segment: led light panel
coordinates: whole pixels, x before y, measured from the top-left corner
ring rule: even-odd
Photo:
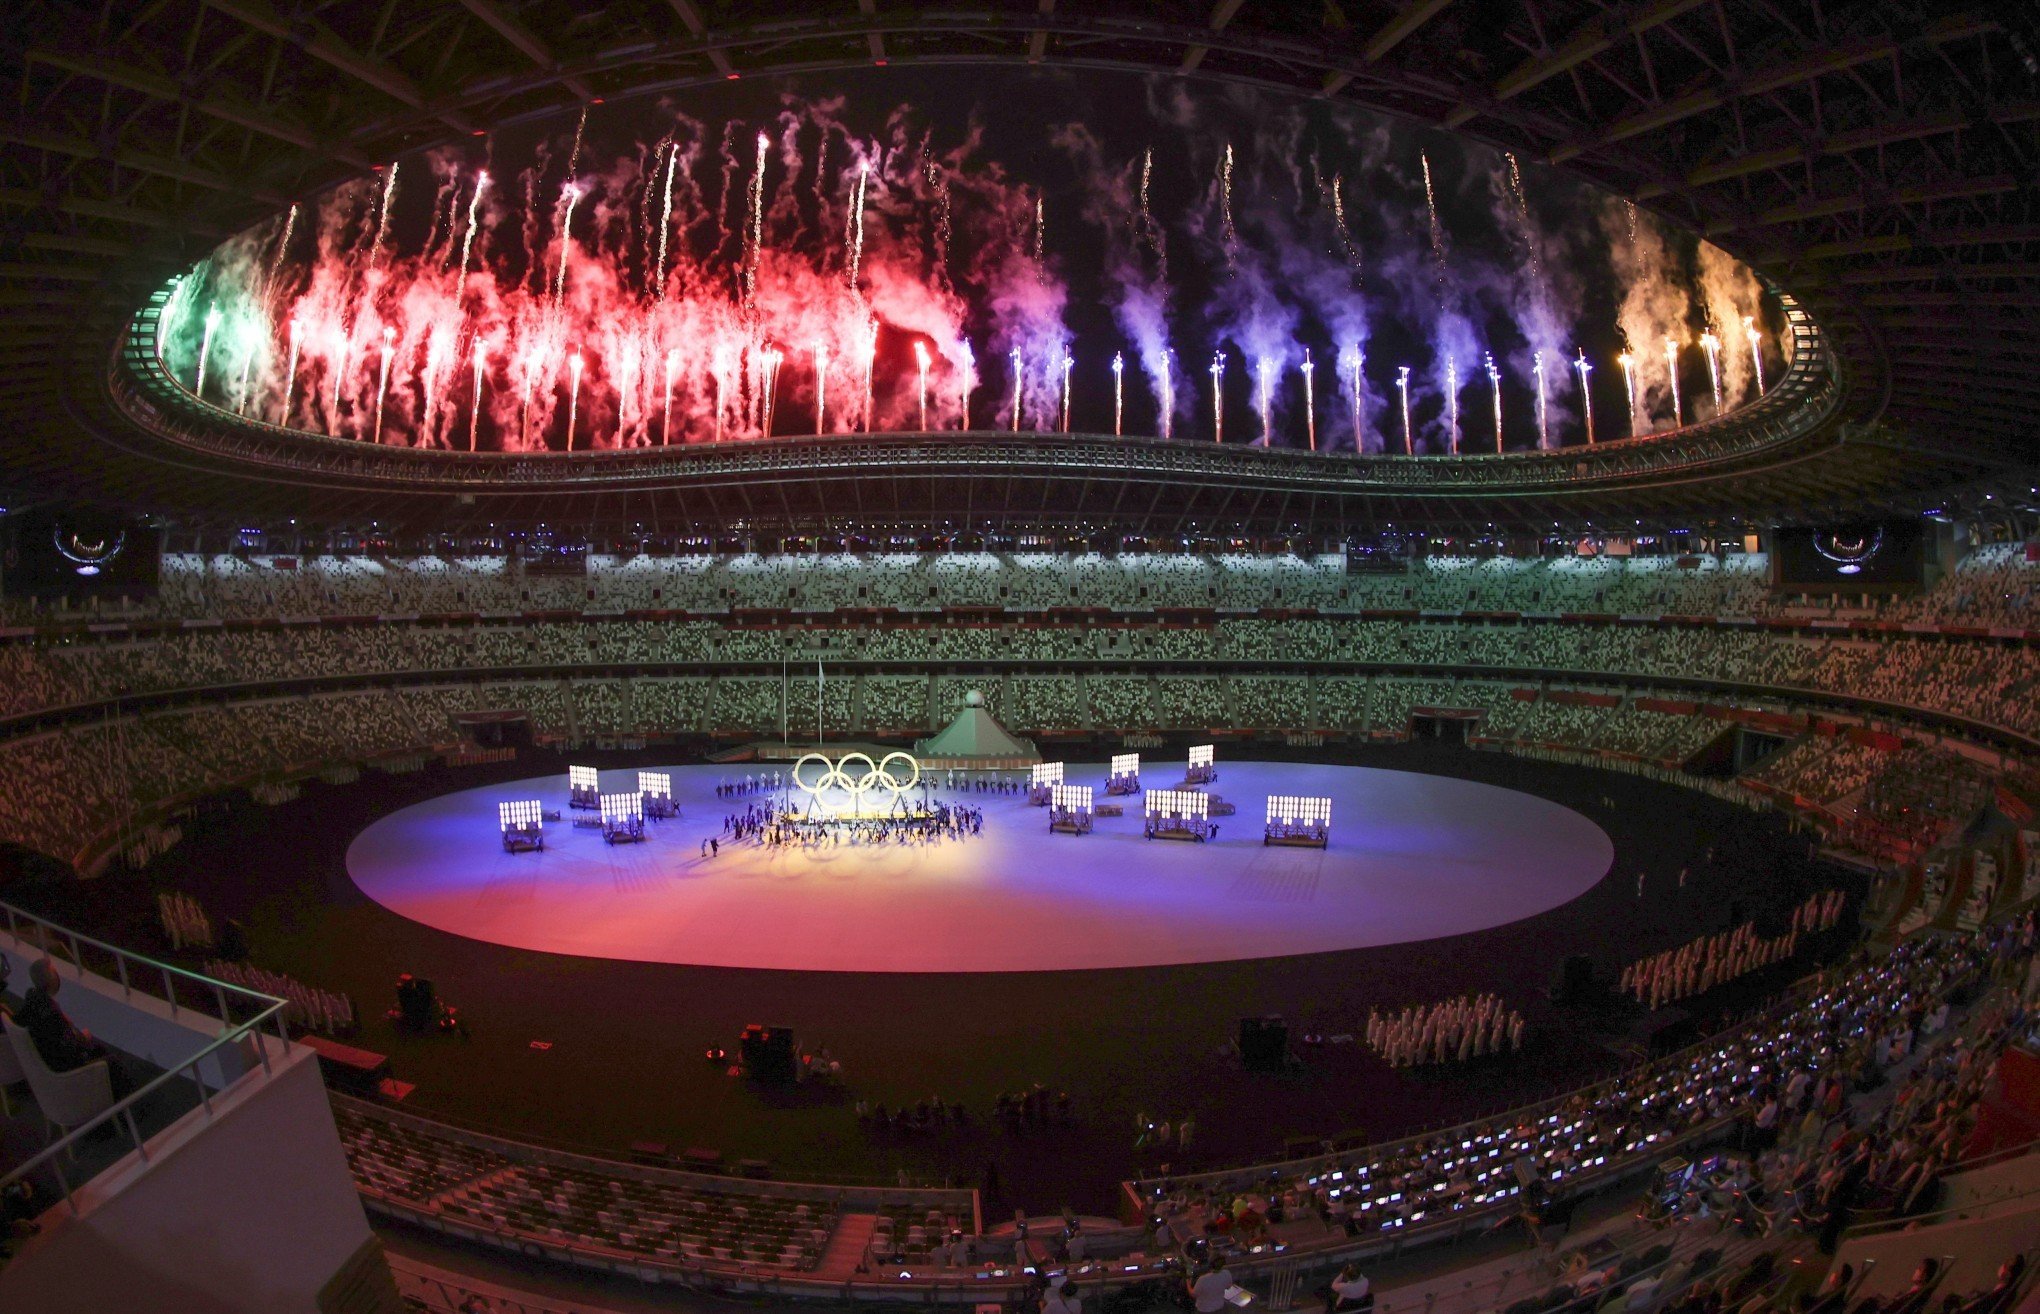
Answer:
[[[499,802],[499,822],[504,829],[529,825],[542,825],[542,803],[537,799]]]
[[[1266,821],[1271,824],[1329,826],[1331,803],[1330,797],[1270,796],[1267,801]]]
[[[1201,821],[1208,817],[1210,799],[1208,795],[1198,791],[1152,790],[1146,794],[1146,811],[1149,818],[1170,817]]]

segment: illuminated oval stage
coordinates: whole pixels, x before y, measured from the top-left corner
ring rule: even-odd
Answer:
[[[438,930],[506,946],[573,955],[717,967],[858,972],[1003,972],[1140,967],[1283,956],[1369,947],[1473,932],[1530,917],[1576,898],[1608,874],[1614,846],[1598,825],[1575,811],[1533,795],[1448,777],[1359,767],[1224,761],[1208,791],[1236,807],[1208,843],[1145,838],[1141,796],[1106,799],[1104,765],[1069,766],[1069,783],[1098,785],[1099,803],[1123,802],[1124,815],[1098,817],[1090,834],[1051,834],[1049,808],[1029,806],[1024,794],[934,789],[932,799],[982,809],[980,833],[925,841],[771,847],[730,837],[723,819],[769,797],[718,798],[717,785],[756,767],[696,766],[670,769],[678,817],[646,821],[644,843],[608,845],[601,829],[575,825],[563,776],[511,782],[440,796],[381,818],[355,838],[346,857],[351,879],[379,905]],[[1270,795],[1329,797],[1332,825],[1327,849],[1264,846],[1263,820]],[[537,798],[548,813],[542,850],[508,853],[498,829],[498,802]],[[1175,787],[1182,763],[1147,763],[1148,790]],[[602,790],[632,790],[636,770],[603,772]],[[720,839],[720,855],[701,856],[708,837]]]

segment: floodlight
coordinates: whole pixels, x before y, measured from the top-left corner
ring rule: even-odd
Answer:
[[[642,816],[643,808],[642,794],[637,793],[621,793],[600,795],[600,814],[603,821],[624,820]]]

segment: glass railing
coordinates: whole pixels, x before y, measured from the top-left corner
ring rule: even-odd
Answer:
[[[61,977],[75,981],[97,976],[102,988],[118,987],[118,999],[138,1003],[145,999],[166,1006],[171,1021],[216,1032],[213,1039],[167,1065],[161,1073],[93,1117],[70,1128],[35,1155],[0,1177],[0,1191],[47,1173],[55,1178],[64,1201],[75,1215],[80,1209],[77,1193],[91,1179],[71,1180],[80,1162],[99,1162],[103,1154],[79,1159],[78,1149],[108,1126],[126,1139],[127,1150],[146,1163],[152,1154],[137,1111],[184,1082],[196,1093],[197,1111],[210,1124],[221,1095],[255,1069],[235,1067],[251,1058],[266,1078],[291,1046],[284,1015],[287,1001],[132,952],[62,926],[10,904],[0,903],[0,917],[16,957],[48,957]]]

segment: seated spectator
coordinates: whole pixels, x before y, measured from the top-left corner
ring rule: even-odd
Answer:
[[[1373,1309],[1375,1303],[1369,1280],[1361,1273],[1357,1263],[1347,1263],[1323,1292],[1327,1314],[1355,1314]]]
[[[54,999],[61,987],[61,979],[49,958],[36,959],[30,969],[31,985],[14,1020],[29,1035],[46,1066],[53,1072],[69,1072],[108,1055],[107,1051],[85,1030],[75,1026]]]

